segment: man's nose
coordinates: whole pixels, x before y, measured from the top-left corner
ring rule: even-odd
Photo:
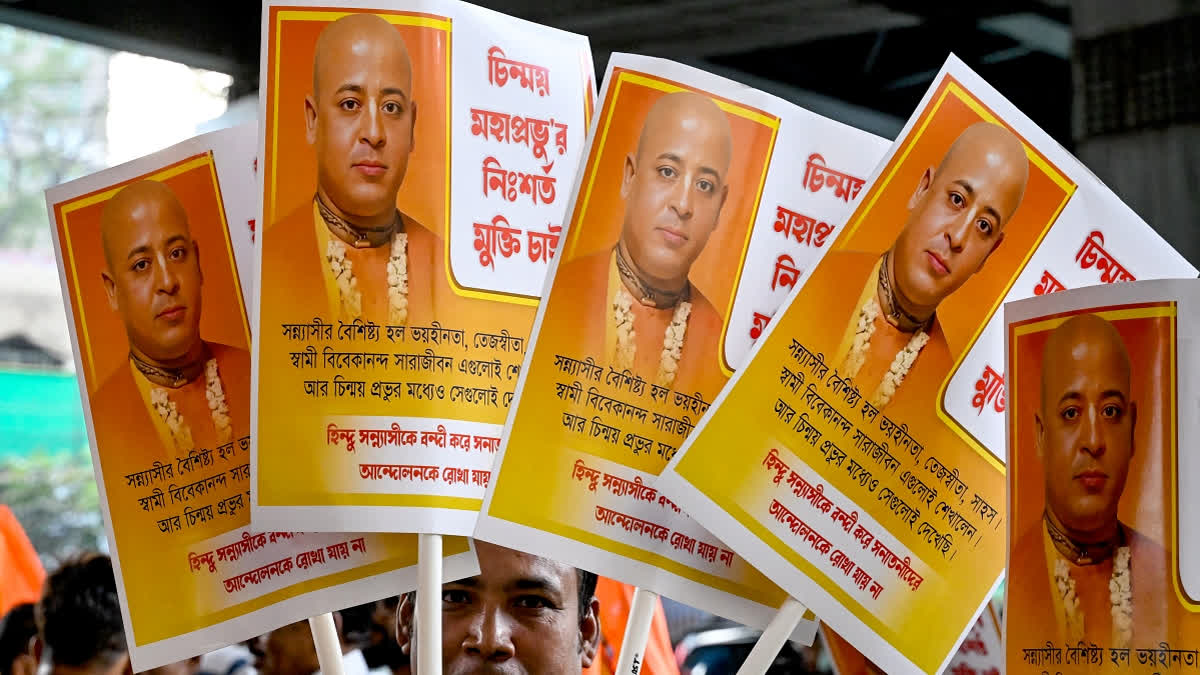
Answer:
[[[684,177],[681,178],[672,190],[670,198],[671,200],[670,205],[672,209],[680,219],[687,219],[691,217],[693,210],[693,202],[694,198],[691,188],[691,182]]]
[[[952,251],[957,252],[961,251],[965,244],[969,235],[972,224],[975,220],[975,215],[973,209],[968,209],[957,218],[948,223],[945,232],[946,239],[949,246]]]
[[[463,646],[467,653],[491,662],[502,662],[512,657],[515,651],[512,639],[512,619],[499,607],[485,607],[473,620],[465,638]]]
[[[1083,414],[1080,432],[1081,450],[1094,458],[1098,458],[1106,452],[1106,444],[1097,412],[1093,409]]]
[[[374,147],[380,147],[386,140],[386,134],[382,122],[382,116],[377,106],[371,105],[365,105],[361,123],[361,140]]]
[[[159,257],[156,262],[155,267],[157,289],[165,294],[172,295],[178,291],[180,283],[178,273],[174,266],[163,257]]]

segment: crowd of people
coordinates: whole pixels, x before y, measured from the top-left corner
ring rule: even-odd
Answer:
[[[555,561],[477,541],[480,575],[444,583],[441,604],[443,623],[443,665],[446,673],[605,673],[602,653],[607,651],[601,631],[600,600],[596,599],[598,576]],[[113,565],[110,557],[94,552],[65,561],[45,581],[39,602],[15,606],[0,621],[0,675],[132,675]],[[415,593],[405,593],[332,613],[341,643],[344,675],[409,675],[416,645]],[[308,621],[298,621],[237,645],[148,671],[154,675],[314,675],[322,671]],[[677,672],[672,664],[654,675]]]

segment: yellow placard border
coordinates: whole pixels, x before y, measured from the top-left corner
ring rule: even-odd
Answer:
[[[730,316],[742,278],[748,250],[761,202],[781,122],[779,117],[714,96],[706,92],[647,74],[621,69],[615,76],[609,95],[603,105],[604,117],[598,144],[594,142],[591,150],[595,151],[586,169],[588,177],[581,204],[572,222],[566,254],[574,257],[581,229],[580,225],[587,211],[598,172],[598,165],[606,145],[608,133],[614,117],[615,102],[619,99],[622,86],[627,83],[669,93],[688,91],[708,96],[721,110],[767,127],[772,131],[758,183],[737,268],[737,274],[727,303],[719,345],[718,363],[726,378],[732,377],[733,369],[725,359],[725,345],[730,323]]]
[[[67,265],[70,271],[73,306],[78,313],[81,339],[81,352],[85,359],[85,366],[91,386],[88,391],[99,384],[96,380],[95,361],[90,339],[70,231],[69,216],[76,211],[109,200],[119,191],[128,185],[143,180],[165,181],[181,174],[207,166],[217,204],[220,226],[237,297],[238,307],[247,346],[251,343],[249,325],[222,196],[211,151],[206,151],[156,170],[127,180],[115,185],[55,205],[62,228],[62,242],[67,255]]]
[[[1016,281],[1078,187],[1022,138],[1021,142],[1028,159],[1065,192],[1064,197],[1020,263],[967,344],[957,356],[954,364],[940,386],[937,394],[935,411],[938,417],[955,434],[1001,474],[1005,472],[1004,463],[994,455],[972,434],[946,411],[944,402],[946,390],[989,322],[1004,301]],[[950,75],[945,75],[941,93],[925,114],[924,118],[911,135],[897,159],[892,159],[889,172],[879,179],[864,207],[858,209],[841,236],[839,250],[847,248],[845,242],[861,227],[877,201],[894,177],[947,98],[952,95],[984,121],[1008,128],[1006,124],[970,93]]]
[[[1091,313],[1110,321],[1149,318],[1169,318],[1170,333],[1169,344],[1169,379],[1167,415],[1169,420],[1169,470],[1171,502],[1172,526],[1168,528],[1172,555],[1173,586],[1177,597],[1184,609],[1192,613],[1200,612],[1200,604],[1188,596],[1182,587],[1179,562],[1178,535],[1180,524],[1178,509],[1178,437],[1177,403],[1178,387],[1177,360],[1178,349],[1177,336],[1177,302],[1170,301],[1136,308],[1091,310],[1087,309],[1062,313],[1052,317],[1015,324],[1010,327],[1009,352],[1010,367],[1012,372],[1018,372],[1018,353],[1015,338],[1054,329],[1070,318],[1085,313]],[[1008,435],[1010,447],[1015,439],[1017,419],[1011,414]],[[1010,392],[1011,409],[1016,410],[1017,391],[1013,387]],[[1016,467],[1017,453],[1014,447],[1009,453],[1009,463]]]

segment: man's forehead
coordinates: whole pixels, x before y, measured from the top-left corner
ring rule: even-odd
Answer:
[[[574,567],[546,558],[478,541],[476,545],[481,569],[481,574],[464,581],[472,585],[507,589],[543,585],[564,592],[573,590],[576,582],[576,571]]]
[[[318,39],[314,61],[314,88],[325,89],[331,92],[347,84],[351,84],[365,87],[377,84],[382,88],[395,88],[411,94],[412,66],[407,47],[395,27],[376,15],[362,14],[345,17],[327,26]]]

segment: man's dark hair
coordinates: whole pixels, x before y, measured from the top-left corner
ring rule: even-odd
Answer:
[[[11,675],[12,664],[18,656],[28,651],[31,638],[37,634],[34,606],[31,602],[15,606],[0,621],[0,675]]]
[[[38,628],[54,664],[78,667],[93,665],[110,665],[127,651],[115,578],[110,557],[99,554],[86,554],[65,562],[47,579],[45,589],[37,611]]]
[[[579,616],[581,622],[584,619],[590,606],[590,602],[595,593],[598,581],[598,576],[594,573],[582,569],[576,568],[577,574],[578,584]]]

